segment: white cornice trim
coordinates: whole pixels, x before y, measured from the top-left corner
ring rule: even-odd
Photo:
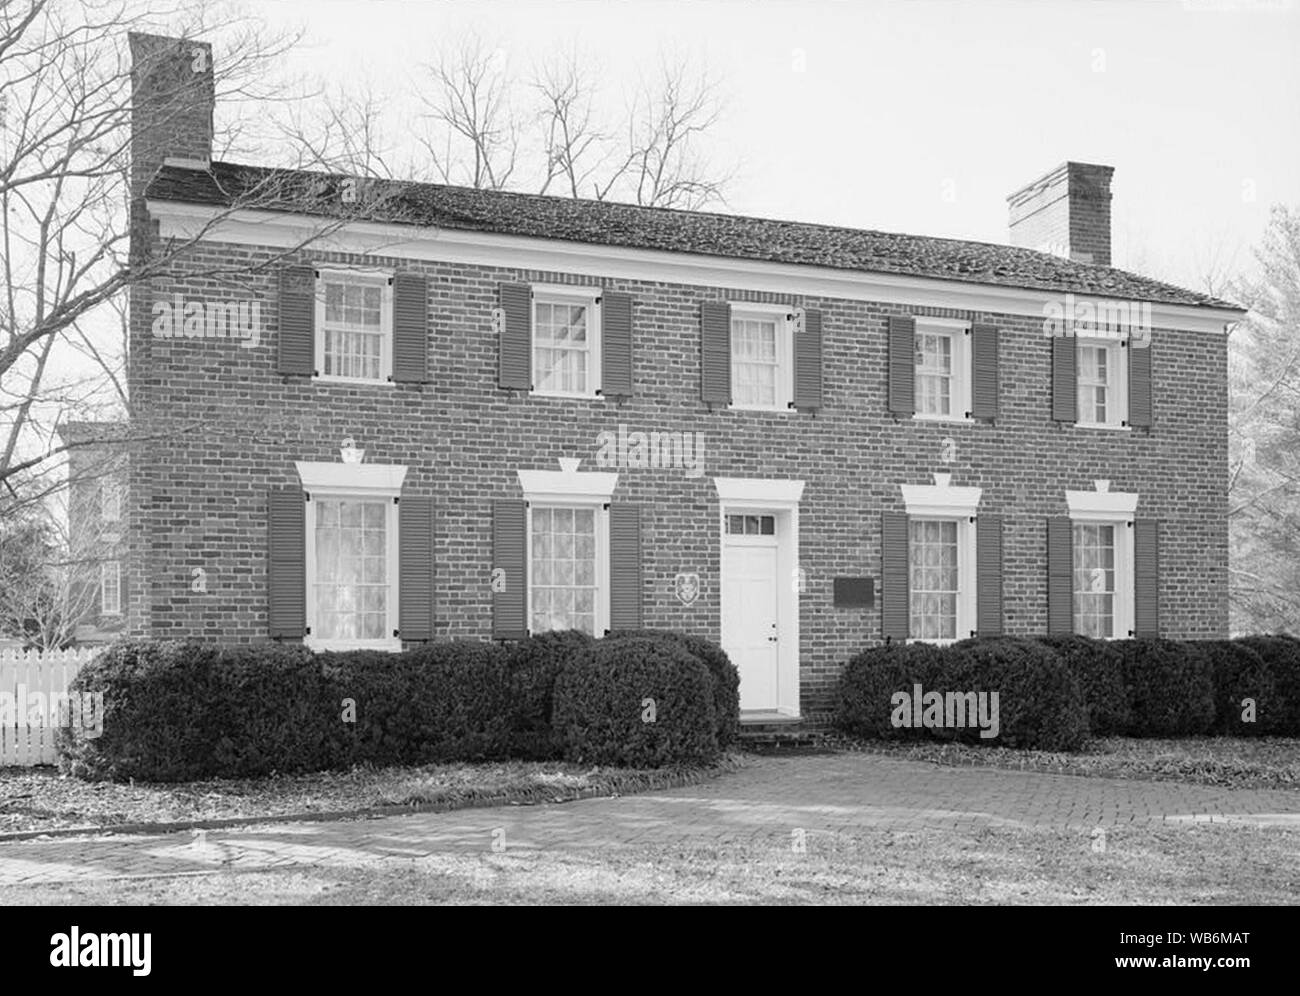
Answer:
[[[567,501],[587,503],[608,503],[611,499],[619,477],[618,473],[598,472],[581,472],[575,469],[563,469],[559,471],[517,470],[517,475],[525,500],[532,502],[555,501]]]
[[[1134,516],[1139,498],[1139,493],[1130,493],[1103,491],[1075,491],[1067,490],[1065,494],[1071,520],[1092,520],[1127,521]]]
[[[732,258],[702,254],[630,248],[430,227],[366,222],[339,224],[328,219],[284,213],[148,200],[148,212],[159,221],[160,237],[293,249],[308,243],[312,250],[395,256],[415,260],[561,272],[598,278],[613,278],[974,311],[1043,318],[1047,304],[1059,306],[1065,291],[1043,291],[939,279]],[[1158,328],[1220,333],[1244,316],[1234,310],[1151,303],[1152,324]],[[1102,296],[1073,294],[1080,303],[1107,301]]]
[[[958,517],[975,515],[982,495],[982,489],[978,487],[953,486],[948,483],[949,474],[936,474],[936,483],[932,485],[899,485],[908,515],[917,516],[954,516]]]
[[[799,504],[805,484],[803,480],[758,479],[715,477],[714,482],[720,501],[727,504],[741,502],[757,502],[775,505],[793,506]]]
[[[333,491],[393,495],[400,492],[407,470],[405,465],[365,464],[350,464],[339,462],[316,462],[296,461],[295,465],[305,490]]]

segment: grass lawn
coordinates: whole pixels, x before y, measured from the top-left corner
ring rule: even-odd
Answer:
[[[527,851],[439,853],[418,859],[393,858],[354,867],[305,867],[88,883],[0,888],[0,904],[488,904],[840,903],[865,904],[1170,904],[1293,903],[1300,890],[1300,830],[1203,824],[1178,826],[1136,825],[1111,830],[1100,853],[1086,833],[996,827],[968,832],[882,830],[846,836],[808,834],[805,853],[795,853],[788,839],[696,848],[648,846]]]
[[[649,770],[578,766],[555,762],[464,763],[318,773],[240,780],[221,780],[168,784],[124,784],[84,781],[59,775],[53,768],[0,768],[0,833],[80,828],[112,828],[133,824],[228,820],[255,820],[280,816],[350,812],[395,807],[442,806],[449,808],[479,804],[522,804],[624,794],[699,780],[737,768],[743,762],[731,757],[709,769]]]
[[[871,751],[903,759],[950,765],[1005,768],[1102,777],[1176,781],[1239,788],[1300,788],[1300,739],[1272,737],[1250,738],[1208,737],[1168,739],[1144,739],[1113,737],[1093,739],[1077,754],[935,742],[831,740],[827,743],[838,749]]]

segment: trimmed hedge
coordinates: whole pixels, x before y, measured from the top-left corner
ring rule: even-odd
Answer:
[[[1124,657],[1110,642],[1077,635],[1036,637],[1038,641],[1052,650],[1075,676],[1085,700],[1090,732],[1098,736],[1126,733],[1132,724],[1132,709],[1127,688]]]
[[[353,651],[315,654],[301,645],[261,644],[224,647],[196,642],[120,642],[109,647],[81,670],[71,690],[104,693],[103,735],[89,738],[80,730],[61,730],[61,768],[87,779],[166,781],[251,777],[347,768],[358,764],[385,765],[520,758],[542,761],[580,752],[565,734],[574,717],[582,714],[599,726],[591,709],[598,701],[575,690],[563,726],[557,723],[555,702],[559,677],[576,666],[587,675],[596,642],[580,631],[545,633],[508,646],[476,641],[437,641],[405,652]],[[590,753],[609,763],[656,765],[686,763],[718,756],[720,739],[730,744],[738,718],[738,676],[721,649],[700,638],[665,633],[605,642],[626,648],[637,663],[616,677],[655,700],[658,717],[649,732],[636,726],[624,751],[614,749],[615,721]]]
[[[1132,709],[1132,718],[1128,733],[1133,736],[1166,737],[1205,734],[1215,722],[1215,702],[1211,662],[1192,642],[1149,638],[1112,641],[1124,658],[1125,673]]]
[[[707,666],[674,640],[651,637],[626,637],[621,639],[598,641],[572,661],[559,673],[554,692],[554,727],[563,744],[566,759],[580,763],[655,767],[680,763],[708,763],[718,758],[717,723],[713,705],[714,683]]]
[[[558,757],[563,748],[553,726],[553,704],[555,683],[566,662],[588,649],[593,641],[591,636],[581,630],[561,630],[534,635],[517,642],[510,649],[507,662],[511,693],[512,727],[512,753],[518,757],[542,760]]]
[[[1300,736],[1300,641],[1289,635],[1261,635],[1241,638],[1237,641],[1257,653],[1272,679],[1274,697],[1272,702],[1261,700],[1257,705],[1257,720],[1263,728],[1262,732],[1290,736]]]
[[[960,641],[953,648],[955,655],[967,658],[953,677],[954,682],[967,680],[957,688],[998,694],[999,734],[983,742],[1004,746],[1055,751],[1076,751],[1089,737],[1089,724],[1086,702],[1079,683],[1072,670],[1055,652],[1032,639],[999,637]],[[979,730],[966,729],[960,739],[973,741],[979,740]]]
[[[946,648],[923,643],[883,646],[860,654],[847,664],[838,689],[836,725],[847,733],[875,738],[928,737],[994,745],[1056,750],[1076,750],[1088,736],[1086,707],[1077,680],[1055,653],[1030,639],[996,638],[964,641]],[[951,716],[946,713],[950,697],[976,693],[975,704],[983,700],[988,711],[966,716],[963,726],[904,726],[915,718],[914,686],[921,685],[924,703],[932,691],[943,695],[944,723],[957,721],[955,707]],[[996,735],[980,736],[995,729],[990,721],[996,715]],[[907,700],[893,698],[897,693],[906,693]],[[999,696],[994,714],[992,694]]]
[[[612,632],[606,639],[646,638],[672,640],[707,666],[712,680],[712,698],[716,723],[716,735],[719,747],[725,750],[738,740],[740,711],[739,698],[739,672],[722,647],[707,638],[696,635],[664,630],[625,630]]]

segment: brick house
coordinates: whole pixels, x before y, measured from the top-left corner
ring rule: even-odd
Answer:
[[[121,423],[76,420],[62,423],[57,430],[63,443],[68,446],[68,537],[73,573],[67,592],[67,609],[77,617],[73,637],[78,644],[89,645],[106,643],[124,633],[127,614],[124,567],[128,558],[125,491],[129,466],[122,444],[125,428]]]
[[[394,648],[433,638],[514,638],[547,628],[677,628],[719,638],[742,672],[742,707],[749,721],[818,718],[847,657],[879,641],[1078,631],[1103,636],[1223,637],[1227,626],[1227,325],[1242,315],[1236,306],[1110,267],[1110,168],[1069,162],[1012,195],[1010,246],[556,198],[279,171],[211,160],[212,62],[205,45],[136,35],[136,258],[194,240],[166,275],[133,293],[130,384],[135,416],[164,438],[132,453],[129,628],[139,635]]]

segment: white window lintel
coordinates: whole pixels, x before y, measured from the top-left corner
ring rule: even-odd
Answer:
[[[742,503],[778,507],[794,507],[800,502],[805,483],[801,480],[714,477],[714,482],[720,501],[726,506],[736,506]]]
[[[296,461],[295,465],[305,490],[339,493],[399,495],[407,470],[406,465],[366,464],[355,464],[339,462],[318,462]]]
[[[967,517],[975,515],[983,491],[980,487],[951,486],[949,474],[936,473],[934,485],[899,485],[908,516],[953,517]]]
[[[1109,481],[1096,481],[1094,491],[1079,491],[1067,490],[1065,494],[1071,520],[1080,521],[1099,521],[1112,522],[1133,520],[1139,498],[1139,493],[1113,492],[1109,491]]]
[[[580,461],[572,458],[562,458],[560,471],[532,470],[517,470],[518,480],[525,499],[531,502],[549,501],[587,504],[608,503],[611,499],[619,477],[618,473],[604,472],[581,472],[577,469]]]

